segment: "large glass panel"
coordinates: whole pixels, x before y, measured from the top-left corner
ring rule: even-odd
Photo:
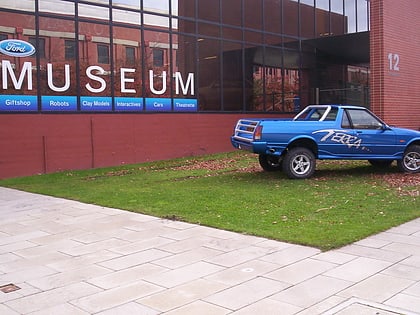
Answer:
[[[218,24],[213,24],[202,22],[198,22],[198,31],[199,35],[209,36],[214,37],[220,37],[220,25]]]
[[[222,23],[225,24],[236,26],[242,26],[242,0],[230,0],[228,1],[223,1],[221,2],[222,8]]]
[[[198,3],[198,19],[200,19],[219,23],[220,21],[220,9],[219,0],[215,1],[215,0],[211,1],[205,0],[199,0]]]
[[[244,2],[244,25],[246,28],[250,28],[260,30],[264,29],[263,28],[263,0],[243,0]]]
[[[171,79],[172,81],[171,73],[170,56],[171,52],[170,41],[170,35],[167,33],[155,31],[145,31],[144,33],[146,46],[144,60],[145,58],[146,74],[145,72],[146,80],[146,97],[156,97],[167,98],[171,96]],[[157,60],[157,56],[161,56],[161,60]]]
[[[43,12],[47,12],[59,14],[70,15],[74,15],[75,13],[75,3],[59,0],[39,0],[39,11]]]
[[[38,84],[37,79],[37,66],[36,62],[37,50],[37,43],[33,41],[35,31],[35,21],[34,16],[0,11],[0,21],[1,39],[8,41],[2,43],[1,64],[2,75],[0,79],[0,112],[7,111],[14,111],[25,112],[38,110],[37,93]],[[20,21],[17,28],[16,21]]]
[[[357,32],[361,32],[370,30],[369,21],[369,1],[364,1],[358,0],[357,5]]]
[[[307,1],[303,4],[300,5],[300,36],[304,38],[312,38],[316,37],[317,28],[315,24],[315,14],[317,18],[317,24],[323,22],[321,14],[318,14],[318,12],[326,12],[322,10],[316,10],[314,6],[314,0],[310,1]]]
[[[80,3],[78,4],[79,16],[103,20],[109,20],[109,8],[104,6],[86,4],[84,3]]]
[[[181,17],[191,18],[195,18],[196,6],[196,1],[194,0],[177,0],[178,3],[177,14],[178,15]],[[174,6],[173,7],[173,11],[175,11]]]
[[[297,1],[296,2],[292,0],[283,0],[283,17],[288,21],[283,23],[283,33],[287,35],[294,36],[298,36],[299,34],[299,5]],[[309,0],[312,1],[313,4],[313,0]]]
[[[1,2],[1,6],[4,8],[19,10],[21,10],[33,12],[35,11],[35,1],[31,0],[22,0],[18,1],[14,0],[2,0]]]
[[[196,70],[197,63],[196,65],[197,56],[196,52],[197,50],[195,37],[183,35],[178,35],[174,34],[172,37],[172,56],[174,77],[172,88],[174,92],[174,111],[186,112],[197,111],[198,107],[197,101],[196,80],[197,68]]]
[[[40,82],[39,89],[41,96],[42,110],[54,112],[73,111],[77,111],[77,101],[78,85],[77,72],[76,53],[77,45],[75,33],[75,22],[68,20],[57,19],[46,17],[40,17],[39,21],[40,25],[39,33],[44,37],[38,38],[38,45],[42,44],[42,39],[45,39],[45,57],[40,59]]]
[[[196,25],[195,21],[192,20],[178,19],[173,18],[173,24],[172,22],[173,28],[173,30],[175,25],[177,27],[174,29],[180,31],[178,32],[186,33],[195,34],[196,30],[195,31]],[[176,20],[176,23],[174,23],[174,20]]]
[[[113,13],[112,17],[114,22],[119,22],[124,24],[139,25],[141,24],[141,16],[140,12],[134,12],[129,10],[119,9],[113,8],[112,14]]]
[[[104,58],[107,51],[110,59],[112,56],[109,25],[104,24],[81,22],[79,25],[79,40],[80,88],[81,94],[80,103],[82,111],[112,111],[112,102],[113,88],[111,84],[113,77],[110,60],[100,59]]]
[[[170,0],[143,0],[143,8],[145,11],[168,15],[170,14],[170,7],[169,9]]]
[[[282,15],[283,15],[282,1],[265,0],[264,3],[264,30],[268,32],[277,33],[281,33],[282,31],[282,23],[283,19]]]
[[[142,111],[144,107],[142,96],[143,96],[143,90],[142,86],[143,82],[142,63],[141,36],[141,32],[139,28],[130,28],[119,26],[114,26],[113,29],[114,59],[114,85],[113,89],[115,98],[114,105],[116,111]]]
[[[131,9],[137,10],[140,9],[141,5],[141,0],[113,0],[112,2],[113,6],[124,7]]]
[[[357,22],[356,5],[356,1],[358,0],[346,0],[345,3],[345,8],[344,8],[348,23],[347,27],[347,31],[348,33],[352,33],[357,32]]]
[[[223,110],[228,111],[237,111],[243,109],[244,96],[244,84],[242,66],[243,62],[242,51],[242,45],[240,44],[224,41],[222,46],[223,52],[223,73],[222,96],[222,102]],[[249,99],[250,95],[246,98]]]
[[[198,41],[198,54],[199,64],[198,93],[199,109],[204,111],[208,110],[212,111],[221,109],[221,94],[222,90],[221,85],[221,75],[220,71],[221,61],[221,47],[220,40],[202,39]]]
[[[331,28],[330,32],[334,35],[339,35],[344,34],[347,28],[347,24],[346,19],[344,16],[344,10],[343,1],[339,0],[341,1],[332,1],[331,4]]]
[[[169,29],[169,24],[170,18],[167,16],[163,16],[152,14],[148,14],[144,13],[143,15],[144,21],[144,25],[156,27],[161,27],[165,29]]]

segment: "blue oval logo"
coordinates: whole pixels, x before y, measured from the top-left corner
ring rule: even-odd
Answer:
[[[0,41],[0,52],[6,55],[16,57],[25,57],[33,55],[36,51],[34,46],[31,44],[27,42],[21,40],[15,39],[5,39],[7,40]]]

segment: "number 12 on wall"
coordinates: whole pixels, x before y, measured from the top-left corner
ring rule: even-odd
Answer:
[[[399,66],[400,58],[398,54],[389,53],[388,55],[389,65],[389,70],[392,71],[398,71],[400,70]]]

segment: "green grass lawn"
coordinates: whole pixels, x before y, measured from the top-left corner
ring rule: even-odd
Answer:
[[[385,170],[375,169],[366,162],[340,161],[318,161],[317,170],[313,178],[305,180],[290,180],[281,172],[263,172],[257,163],[257,156],[238,151],[230,153],[102,169],[66,172],[4,180],[0,181],[0,185],[43,194],[55,196],[167,218],[180,220],[263,237],[312,246],[325,250],[342,246],[408,221],[420,216],[419,185],[419,174],[409,175],[399,173],[395,165]]]

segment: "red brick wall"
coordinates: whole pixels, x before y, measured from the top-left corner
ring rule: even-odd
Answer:
[[[0,179],[5,178],[55,172],[63,170],[80,169],[85,169],[149,161],[200,155],[219,152],[225,152],[233,150],[230,139],[235,122],[246,115],[242,114],[157,114],[31,114],[0,114]]]
[[[420,1],[414,0],[391,1],[387,0],[371,0],[371,79],[371,98],[372,110],[389,123],[414,129],[420,129],[420,65],[419,61],[420,47],[420,37],[419,33],[420,25]]]

